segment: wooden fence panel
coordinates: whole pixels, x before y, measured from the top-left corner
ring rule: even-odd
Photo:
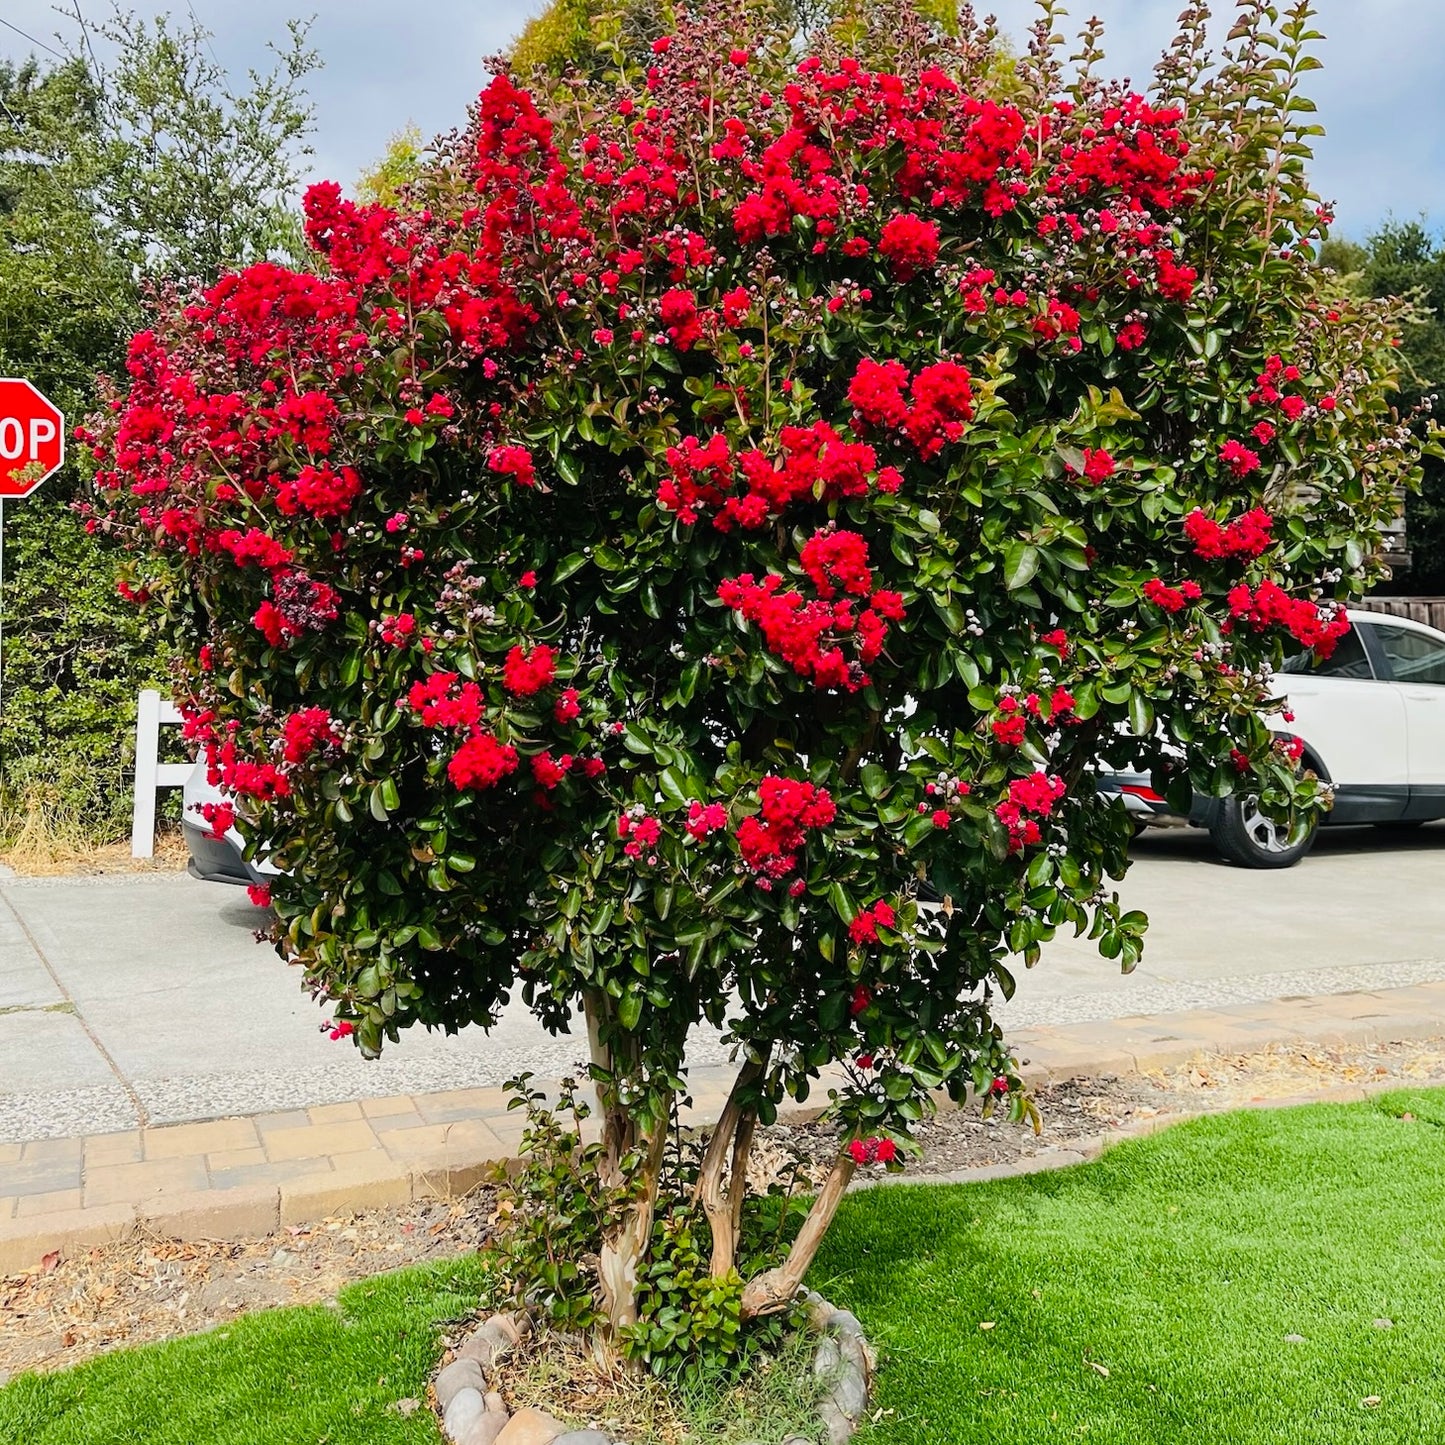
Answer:
[[[1445,632],[1445,597],[1397,597],[1373,596],[1353,605],[1362,609],[1408,618]]]

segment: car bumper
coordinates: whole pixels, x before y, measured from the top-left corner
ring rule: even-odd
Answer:
[[[1100,776],[1097,783],[1099,794],[1115,798],[1138,825],[1160,827],[1209,826],[1214,808],[1213,800],[1195,795],[1188,817],[1174,811],[1163,796],[1154,790],[1148,775],[1131,773],[1113,773]]]
[[[226,838],[217,838],[207,829],[183,819],[181,828],[189,851],[188,872],[199,880],[247,886],[266,883],[266,878],[245,860],[233,844]]]

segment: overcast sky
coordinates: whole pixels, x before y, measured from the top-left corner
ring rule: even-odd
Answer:
[[[326,61],[310,88],[317,110],[313,175],[350,184],[409,120],[430,134],[456,126],[484,80],[482,57],[500,50],[545,0],[301,0],[132,0],[138,10],[190,8],[215,35],[215,53],[231,69],[264,63],[265,41],[282,34],[287,16],[315,12],[312,40]],[[1436,226],[1445,221],[1445,90],[1438,73],[1445,56],[1445,4],[1440,0],[1318,0],[1324,69],[1307,77],[1328,135],[1319,141],[1313,175],[1320,194],[1338,203],[1338,234],[1361,238],[1389,213],[1403,219],[1428,213]],[[1185,0],[1094,0],[1071,7],[1078,21],[1095,12],[1105,19],[1109,69],[1145,83]],[[0,18],[45,43],[72,29],[47,0],[0,0]],[[1032,0],[997,0],[993,7],[1008,32],[1021,38],[1033,12]],[[34,48],[12,30],[0,27],[0,53],[18,58]],[[103,15],[109,0],[80,0],[91,19]],[[1221,15],[1233,10],[1227,0],[1218,0]]]

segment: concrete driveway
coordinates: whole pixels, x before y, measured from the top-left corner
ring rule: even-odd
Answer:
[[[88,879],[0,880],[0,1143],[399,1094],[496,1085],[524,1067],[544,1077],[575,1069],[583,1051],[576,1039],[548,1037],[519,1009],[490,1035],[430,1036],[416,1030],[376,1064],[324,1036],[325,1011],[303,994],[298,976],[252,938],[261,918],[238,889],[200,883],[182,875],[136,875]],[[1311,857],[1295,869],[1267,874],[1220,864],[1201,833],[1154,834],[1141,840],[1121,897],[1153,918],[1144,963],[1127,979],[1083,941],[1057,940],[1000,1014],[1008,1025],[1057,1024],[1445,979],[1445,824],[1406,835],[1386,835],[1370,829],[1325,832]],[[700,1032],[690,1052],[699,1064],[724,1057],[716,1039]]]

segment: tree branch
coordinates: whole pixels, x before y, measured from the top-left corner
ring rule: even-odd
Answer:
[[[742,1095],[762,1077],[767,1067],[767,1050],[760,1060],[748,1060],[738,1071],[727,1100],[704,1153],[696,1189],[711,1227],[713,1246],[710,1271],[713,1278],[722,1278],[734,1267],[747,1159],[756,1125],[756,1108],[741,1104]],[[732,1163],[725,1182],[724,1165],[731,1151]]]
[[[819,1192],[785,1261],[781,1266],[755,1277],[746,1284],[741,1302],[742,1317],[748,1319],[782,1310],[794,1299],[854,1174],[856,1165],[846,1152],[841,1150],[827,1179]]]

